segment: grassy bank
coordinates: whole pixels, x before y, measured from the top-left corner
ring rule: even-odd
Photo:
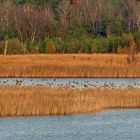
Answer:
[[[120,78],[127,77],[140,77],[140,55],[137,55],[135,59],[132,63],[128,63],[128,59],[127,55],[103,54],[97,54],[91,55],[81,54],[77,55],[73,54],[56,55],[50,54],[52,55],[28,55],[6,56],[0,56],[0,77],[62,77],[94,77],[122,77]]]
[[[92,113],[100,111],[107,109],[124,108],[140,108],[140,89],[88,89],[78,90],[80,89],[60,88],[56,88],[30,87],[0,87],[0,115],[1,117],[10,116],[30,116],[51,115],[60,115],[84,113]]]

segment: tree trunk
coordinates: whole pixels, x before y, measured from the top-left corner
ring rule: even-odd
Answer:
[[[110,24],[107,28],[107,38],[109,39],[111,35],[111,29]]]
[[[7,53],[8,41],[8,39],[5,43],[4,54],[5,56]]]

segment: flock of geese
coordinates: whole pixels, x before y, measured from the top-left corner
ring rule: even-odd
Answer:
[[[0,80],[0,85],[10,85],[23,86],[25,85],[41,87],[43,86],[44,88],[44,86],[51,87],[64,87],[79,88],[77,87],[84,88],[99,88],[97,87],[106,88],[129,88],[140,87],[140,82],[133,82],[133,84],[132,85],[126,84],[119,84],[117,85],[114,83],[106,81],[101,83],[99,81],[93,82],[85,80],[81,82],[76,79],[68,80],[65,82],[61,82],[59,78],[59,82],[57,79],[50,79],[52,80],[46,79],[38,79],[40,80],[29,79],[31,80],[27,79],[29,80],[27,84],[26,81],[26,79],[15,79],[9,80],[11,79],[7,80],[9,79],[5,80]]]

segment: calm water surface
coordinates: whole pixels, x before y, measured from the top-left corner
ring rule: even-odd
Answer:
[[[140,140],[140,110],[117,110],[115,111],[111,111],[89,115],[68,116],[66,117],[62,116],[42,117],[10,118],[1,118],[0,121],[0,140]]]

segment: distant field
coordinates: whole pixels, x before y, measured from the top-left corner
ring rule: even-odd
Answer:
[[[108,109],[113,109],[118,108],[116,109],[125,108],[140,108],[140,89],[128,88],[130,89],[104,89],[100,88],[86,89],[81,90],[79,89],[63,88],[31,87],[20,87],[16,86],[12,87],[2,87],[1,85],[0,90],[0,117],[13,116],[31,116],[52,115],[65,115],[83,113],[92,113],[102,111]]]
[[[105,77],[103,78],[112,77],[120,77],[124,78],[128,77],[132,78],[135,77],[140,77],[140,55],[137,55],[134,60],[133,63],[128,63],[127,55],[104,54],[95,54],[91,55],[83,54],[66,54],[62,55],[52,54],[50,54],[45,55],[26,55],[0,56],[0,77],[49,77],[54,78],[63,77],[61,78],[68,77],[99,77]]]

